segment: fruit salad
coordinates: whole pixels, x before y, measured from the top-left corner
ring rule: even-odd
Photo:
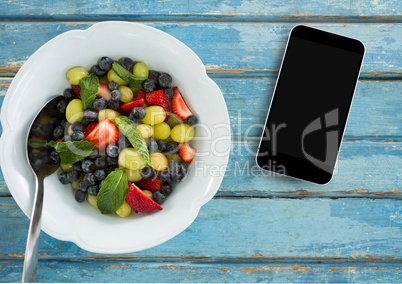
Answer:
[[[129,217],[132,211],[139,213],[147,213],[163,209],[162,204],[174,189],[176,184],[183,180],[196,153],[196,149],[190,144],[195,135],[194,126],[197,122],[197,118],[190,109],[178,87],[172,85],[172,78],[168,73],[152,70],[143,62],[136,62],[127,56],[116,60],[104,55],[89,69],[79,66],[68,69],[67,78],[71,86],[63,91],[63,98],[57,105],[57,110],[65,114],[65,119],[53,129],[53,140],[47,144],[54,149],[50,152],[50,159],[55,163],[60,163],[59,180],[62,184],[71,184],[75,199],[79,203],[87,201],[103,214],[116,214],[121,217]]]

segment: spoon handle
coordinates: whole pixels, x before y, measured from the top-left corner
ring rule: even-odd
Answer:
[[[26,246],[22,278],[22,283],[29,282],[35,282],[36,276],[36,272],[38,260],[38,256],[39,238],[41,230],[41,222],[42,210],[44,191],[44,177],[40,176],[36,178],[36,186],[34,202],[33,210],[31,216],[29,229]]]

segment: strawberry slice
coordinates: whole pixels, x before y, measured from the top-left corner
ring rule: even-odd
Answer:
[[[136,107],[140,107],[144,106],[145,102],[144,98],[140,98],[138,99],[137,99],[128,103],[121,104],[120,107],[121,111],[125,113],[123,114],[129,115],[135,106]]]
[[[182,160],[187,163],[190,163],[193,159],[196,153],[196,149],[192,148],[188,143],[179,143],[178,148],[178,153]]]
[[[140,89],[137,94],[135,98],[135,100],[142,98],[145,99],[146,93],[146,91],[142,89]]]
[[[84,129],[83,133],[86,138],[89,134],[90,133],[91,133],[98,124],[98,122],[94,122],[90,124]]]
[[[141,181],[136,182],[136,185],[142,189],[145,189],[154,192],[160,189],[162,184],[162,181],[159,179],[148,179],[150,180],[143,179],[139,180]]]
[[[159,89],[161,90],[156,90],[146,94],[146,95],[145,99],[149,106],[159,106],[163,108],[165,110],[166,114],[166,119],[168,119],[170,111],[170,108],[168,100],[164,91],[165,90]]]
[[[192,115],[192,113],[189,109],[182,96],[178,88],[179,87],[174,87],[174,93],[172,99],[172,109],[176,116],[183,120],[187,119],[188,117]]]
[[[80,97],[80,93],[81,89],[79,85],[72,85],[72,89],[74,94],[78,97]]]
[[[97,95],[98,97],[102,97],[108,101],[110,100],[111,96],[111,91],[109,89],[107,84],[101,83],[100,82],[98,89]]]
[[[108,119],[105,119],[96,124],[92,130],[93,131],[88,131],[89,133],[85,138],[85,140],[94,143],[96,148],[100,150],[104,150],[109,144],[118,142],[119,136],[119,131],[118,129],[112,121]]]
[[[132,207],[135,212],[140,213],[148,213],[155,210],[162,210],[163,208],[157,203],[150,198],[139,188],[135,185],[136,184],[131,183],[129,189],[129,190],[126,196],[126,202]]]

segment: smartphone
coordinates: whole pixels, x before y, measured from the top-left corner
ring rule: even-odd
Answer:
[[[298,24],[290,33],[273,95],[257,153],[256,161],[258,166],[273,173],[292,177],[320,184],[327,184],[332,178],[346,124],[365,51],[363,43],[357,40]]]

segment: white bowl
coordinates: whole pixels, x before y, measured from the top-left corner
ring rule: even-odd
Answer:
[[[173,193],[164,203],[162,211],[149,214],[133,214],[128,218],[121,218],[116,215],[103,215],[86,202],[80,204],[75,201],[71,187],[60,185],[56,173],[45,180],[45,193],[42,224],[43,231],[55,238],[76,243],[81,248],[92,252],[103,253],[124,253],[142,250],[162,243],[177,235],[189,226],[195,219],[201,207],[213,197],[221,184],[228,160],[230,148],[230,131],[227,107],[219,87],[207,76],[203,63],[191,49],[173,37],[157,29],[144,25],[126,22],[100,22],[85,30],[75,30],[64,33],[54,38],[41,47],[27,60],[10,85],[2,107],[1,120],[3,131],[0,141],[0,161],[5,180],[14,199],[25,214],[29,217],[31,213],[34,193],[34,179],[25,156],[26,138],[28,128],[36,113],[52,96],[62,93],[69,85],[66,76],[67,70],[73,66],[83,66],[89,69],[99,57],[106,55],[115,59],[125,56],[145,62],[150,69],[167,72],[174,78],[173,85],[177,85],[191,108],[197,115],[202,127],[197,130],[197,140],[195,144],[198,153],[193,161],[187,178],[176,186]]]

